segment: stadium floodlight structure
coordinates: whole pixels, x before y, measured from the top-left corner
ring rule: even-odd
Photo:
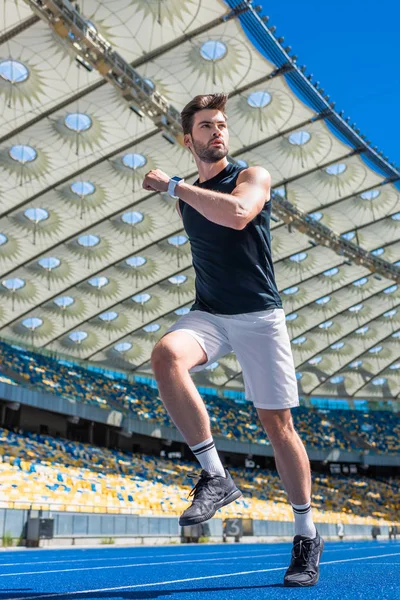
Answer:
[[[113,49],[111,44],[92,27],[69,0],[25,0],[28,5],[43,19],[47,21],[57,34],[65,40],[77,56],[78,62],[89,69],[94,68],[108,81],[120,90],[122,96],[138,116],[142,117],[146,116],[153,120],[157,127],[166,131],[167,139],[182,138],[182,131],[180,120],[180,113],[159,93],[122,57]],[[225,22],[250,9],[250,3],[246,0],[237,5],[226,15],[208,24],[207,28],[212,27],[221,22]]]
[[[99,34],[69,0],[24,0],[39,16],[47,21],[57,34],[66,41],[77,56],[77,60],[88,68],[94,68],[108,81],[119,90],[122,96],[139,117],[148,116],[172,144],[177,139],[182,145],[182,129],[180,121],[180,113],[159,93],[122,57],[113,49],[112,45]],[[326,246],[343,255],[373,272],[400,283],[400,268],[374,256],[362,248],[342,238],[327,227],[316,222],[287,200],[274,194],[274,211],[283,221],[309,236],[318,243]],[[310,83],[288,54],[288,50],[282,48],[280,40],[274,38],[273,34],[258,15],[259,9],[252,7],[250,0],[239,2],[230,2],[232,10],[224,17],[216,22],[226,21],[250,11],[258,18],[257,23],[269,33],[267,39],[275,44],[280,72],[302,77],[308,88]],[[400,177],[400,173],[375,152],[355,131],[351,130],[352,142],[356,141],[358,152],[372,153],[372,157],[393,181]],[[334,125],[339,117],[315,85],[313,90],[323,104],[324,118],[334,119]],[[339,123],[341,127],[346,123]]]

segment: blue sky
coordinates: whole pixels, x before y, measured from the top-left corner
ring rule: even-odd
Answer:
[[[282,0],[278,1],[254,0],[254,4],[263,5],[262,15],[270,16],[269,24],[277,27],[275,36],[285,38],[284,45],[292,46],[292,54],[298,55],[298,65],[307,65],[307,73],[314,73],[313,81],[319,81],[325,91],[336,104],[336,109],[344,111],[368,139],[392,161],[400,167],[400,71],[398,45],[397,41],[400,37],[400,0],[381,0],[377,3],[370,0],[337,0],[333,3],[320,0]]]

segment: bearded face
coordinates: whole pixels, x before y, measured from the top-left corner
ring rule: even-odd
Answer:
[[[229,134],[225,117],[221,111],[212,109],[206,109],[200,111],[194,115],[193,125],[191,134],[186,134],[186,144],[197,156],[200,160],[206,163],[215,163],[226,157],[228,153]]]
[[[228,153],[228,150],[223,141],[217,144],[215,139],[207,144],[195,139],[192,134],[193,149],[201,161],[208,163],[214,163],[219,161],[225,157]]]

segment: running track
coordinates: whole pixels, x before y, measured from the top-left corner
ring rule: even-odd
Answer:
[[[312,598],[318,600],[400,600],[400,542],[361,541],[357,542],[328,542],[322,558],[320,580],[316,587],[309,589],[290,589],[282,587],[282,579],[290,558],[291,544],[229,544],[147,547],[105,547],[85,549],[76,548],[55,550],[45,549],[20,550],[0,552],[0,600],[24,600],[50,598],[57,600],[120,600],[158,599],[179,600],[270,600]]]

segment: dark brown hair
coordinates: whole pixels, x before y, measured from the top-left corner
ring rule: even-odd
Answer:
[[[227,94],[219,93],[221,94],[215,94],[199,95],[192,99],[183,109],[181,113],[181,119],[183,131],[184,134],[192,133],[194,114],[201,110],[210,109],[220,110],[224,115],[225,119],[228,119],[225,113],[225,109],[228,98]]]

